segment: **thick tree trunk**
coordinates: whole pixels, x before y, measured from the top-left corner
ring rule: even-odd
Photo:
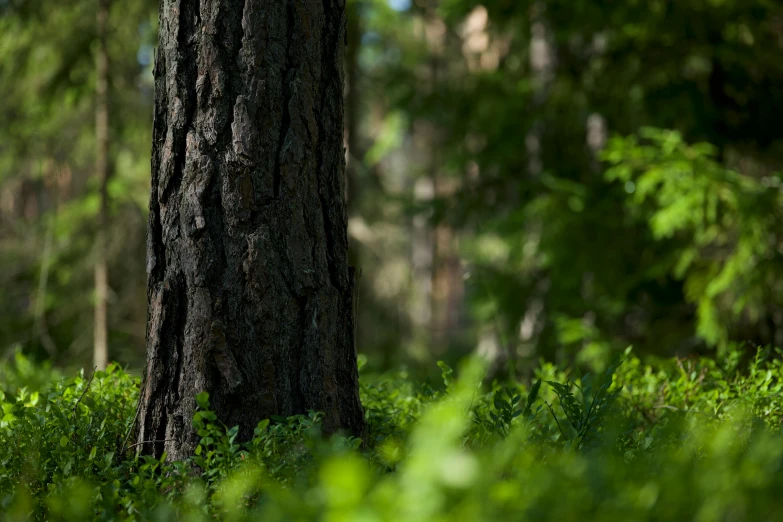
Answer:
[[[163,0],[159,20],[159,44],[155,70],[155,104],[151,193],[147,248],[148,294],[147,361],[137,425],[137,441],[166,440],[142,445],[144,452],[158,454],[165,450],[171,460],[188,456],[198,440],[190,425],[198,391],[209,391],[212,407],[225,424],[240,426],[240,438],[249,438],[257,422],[270,416],[302,413],[311,409],[325,412],[324,428],[327,433],[343,430],[359,436],[363,428],[354,343],[353,272],[347,265],[347,238],[344,190],[343,108],[344,0],[203,0],[199,1]]]
[[[109,132],[108,123],[108,71],[109,67],[107,38],[109,11],[109,0],[98,0],[97,25],[98,47],[96,59],[96,172],[99,194],[98,232],[96,239],[96,258],[94,270],[95,286],[94,330],[94,364],[99,371],[105,369],[108,361],[108,349],[107,316],[109,286],[108,281],[107,250],[108,208],[108,195],[107,191],[108,175]]]

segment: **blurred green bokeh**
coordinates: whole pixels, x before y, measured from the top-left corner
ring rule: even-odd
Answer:
[[[769,0],[620,0],[613,2],[570,0],[347,0],[346,110],[351,257],[362,270],[357,345],[374,369],[406,363],[414,370],[476,352],[493,362],[493,370],[528,375],[536,358],[601,369],[614,353],[633,343],[638,353],[656,355],[721,354],[734,344],[783,345],[783,297],[780,174],[783,164],[783,3]],[[0,357],[18,349],[59,366],[85,364],[91,357],[94,241],[98,203],[94,175],[95,1],[0,0]],[[151,143],[152,79],[158,3],[151,0],[112,2],[110,17],[111,227],[109,332],[112,359],[138,369],[144,353],[145,311],[144,241]]]
[[[482,363],[475,358],[455,371],[441,363],[443,384],[428,386],[398,373],[361,373],[361,392],[368,419],[368,434],[361,448],[354,438],[321,439],[317,413],[261,421],[251,441],[236,441],[236,431],[215,423],[206,395],[199,397],[200,410],[194,419],[201,441],[193,456],[182,463],[137,456],[123,441],[132,418],[139,381],[113,365],[89,380],[84,374],[62,377],[17,355],[13,364],[0,365],[1,382],[14,382],[0,393],[0,442],[6,451],[0,453],[0,517],[5,520],[298,521],[582,521],[777,521],[783,514],[779,496],[783,481],[783,408],[780,352],[766,350],[745,362],[741,351],[729,350],[725,359],[672,359],[648,366],[631,354],[612,372],[579,377],[545,362],[536,368],[536,378],[544,382],[538,390],[506,380],[481,386]],[[590,423],[581,444],[575,445],[567,427],[576,419],[563,413],[572,399]],[[607,409],[591,407],[604,385],[616,398]]]

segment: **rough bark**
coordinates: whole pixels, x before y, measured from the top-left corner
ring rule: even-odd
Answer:
[[[108,181],[109,130],[108,125],[109,114],[108,107],[108,80],[109,64],[107,38],[109,11],[109,0],[98,0],[97,25],[98,47],[96,59],[96,176],[98,184],[99,202],[98,230],[96,240],[96,259],[94,268],[95,288],[94,331],[94,364],[98,370],[105,370],[108,360],[107,308],[109,288],[107,258],[108,201],[107,185]]]
[[[363,428],[354,343],[353,271],[348,267],[343,144],[343,61],[345,30],[345,0],[203,0],[199,1],[163,0],[159,17],[159,44],[155,68],[155,103],[151,192],[147,247],[148,297],[147,360],[137,425],[137,441],[166,440],[142,445],[143,451],[177,460],[188,455],[198,440],[191,427],[196,393],[206,389],[221,422],[240,426],[240,438],[248,439],[258,421],[274,415],[288,415],[313,410],[325,412],[324,431],[330,433],[341,430],[360,436]]]

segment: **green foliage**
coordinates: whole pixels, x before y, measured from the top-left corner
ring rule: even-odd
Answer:
[[[91,342],[85,334],[92,327],[94,248],[99,200],[95,176],[95,95],[96,7],[95,1],[11,0],[0,2],[0,165],[0,281],[5,297],[0,304],[0,351],[18,345],[38,358],[46,357],[61,365],[87,363]],[[137,303],[143,303],[144,271],[144,229],[149,188],[149,155],[152,125],[151,62],[157,15],[157,1],[136,0],[110,3],[109,34],[110,192],[110,224],[108,253],[113,301],[109,311],[110,333],[115,360],[127,360],[143,338],[144,309]],[[130,329],[110,325],[135,324]]]
[[[553,389],[559,400],[559,405],[565,416],[565,422],[560,422],[552,406],[547,403],[548,408],[556,422],[561,435],[569,447],[581,448],[590,438],[594,438],[599,432],[599,424],[606,417],[609,410],[617,397],[622,391],[621,386],[610,392],[613,382],[613,376],[619,363],[609,367],[599,381],[594,384],[592,375],[588,374],[580,378],[581,384],[572,384],[579,391],[580,399],[573,393],[571,382],[560,383],[552,381],[546,381]]]
[[[238,430],[236,426],[229,428],[219,422],[215,413],[209,410],[209,393],[201,392],[196,397],[198,408],[191,423],[200,438],[199,443],[196,447],[192,459],[193,464],[204,470],[202,476],[208,485],[212,486],[219,481],[226,479],[239,461],[245,459],[246,453],[236,441]]]
[[[666,270],[684,282],[686,299],[698,307],[697,331],[708,343],[725,348],[729,340],[729,326],[742,318],[758,318],[770,303],[778,303],[776,276],[771,269],[780,259],[777,241],[783,205],[778,174],[757,178],[745,176],[717,162],[715,147],[705,143],[688,146],[677,132],[643,128],[638,136],[611,139],[603,154],[611,166],[605,173],[608,180],[621,182],[629,196],[630,211],[647,219],[654,238],[670,243],[672,256]]]
[[[783,338],[781,194],[783,83],[780,33],[781,3],[764,0],[725,0],[592,2],[585,0],[445,0],[439,3],[349,0],[347,65],[351,245],[366,276],[359,281],[358,345],[372,352],[369,367],[393,368],[410,345],[433,381],[418,381],[413,370],[360,374],[367,440],[342,437],[322,440],[320,412],[260,420],[250,440],[240,440],[237,428],[223,425],[202,393],[192,422],[200,439],[193,456],[179,463],[143,456],[129,435],[139,381],[115,366],[93,376],[39,364],[19,354],[0,368],[0,515],[10,520],[415,520],[700,520],[779,520],[783,437],[783,357],[776,349],[759,349],[753,358],[737,342],[772,346]],[[92,319],[92,252],[98,202],[92,182],[95,2],[0,0],[0,283],[0,351],[49,358],[55,365],[87,358]],[[114,359],[137,363],[144,354],[144,215],[148,193],[152,63],[158,2],[113,2],[110,16],[112,205],[110,335]],[[430,344],[428,293],[449,266],[449,347]],[[498,362],[482,380],[479,365],[454,366],[459,351],[473,350],[488,331],[498,339]],[[642,355],[713,353],[715,358],[640,359],[627,353],[622,365],[610,365],[610,356],[632,343]],[[453,238],[452,244],[434,244],[432,236]]]
[[[783,417],[781,352],[760,349],[754,358],[744,361],[741,350],[728,350],[725,359],[664,360],[649,366],[627,352],[625,359],[595,377],[586,375],[574,381],[549,363],[542,364],[531,387],[513,382],[483,382],[483,367],[474,359],[455,372],[444,363],[440,366],[449,383],[441,392],[409,380],[404,373],[362,376],[362,397],[366,406],[371,438],[362,446],[360,440],[337,436],[325,441],[320,434],[320,413],[262,420],[249,441],[237,441],[237,429],[220,424],[205,392],[197,396],[198,409],[192,422],[201,440],[193,456],[179,463],[142,456],[126,440],[138,392],[138,381],[114,366],[91,377],[64,378],[42,368],[40,375],[48,378],[35,387],[6,388],[1,397],[0,440],[0,509],[8,520],[323,520],[328,521],[383,520],[498,520],[777,520],[782,514],[776,495],[783,483],[783,436],[778,428]],[[31,364],[19,355],[15,363],[2,367],[3,375],[23,382]],[[542,415],[544,404],[550,404],[551,415]]]
[[[391,103],[388,113],[409,120],[411,145],[398,147],[397,155],[407,154],[416,179],[458,188],[424,203],[411,196],[410,213],[456,232],[468,276],[465,294],[478,332],[495,329],[509,357],[533,363],[540,355],[563,364],[575,363],[604,371],[610,354],[632,343],[641,352],[667,356],[748,341],[763,345],[781,343],[780,208],[781,128],[772,117],[783,109],[783,97],[775,85],[783,81],[779,33],[769,21],[781,18],[782,4],[763,0],[692,0],[680,2],[620,0],[616,2],[504,0],[448,0],[435,6],[416,3],[404,14],[378,9],[366,24],[375,37],[362,51],[376,58],[366,74]],[[407,21],[426,29],[404,34]],[[391,164],[385,173],[391,178],[397,173]],[[429,146],[433,154],[414,155]]]
[[[631,344],[641,353],[664,356],[725,349],[732,343],[749,341],[761,345],[783,343],[780,176],[783,133],[776,116],[783,111],[780,23],[783,4],[768,0],[613,1],[561,0],[445,0],[435,3],[400,0],[347,0],[346,111],[351,263],[360,268],[357,344],[369,353],[372,366],[388,369],[407,362],[412,372],[433,370],[436,359],[453,362],[492,335],[500,339],[500,352],[518,368],[531,367],[540,358],[603,372],[612,354]],[[98,201],[94,179],[95,1],[0,0],[0,287],[0,351],[11,353],[18,345],[27,353],[59,365],[88,362],[92,319],[94,242]],[[149,189],[154,51],[159,1],[132,0],[110,3],[110,236],[108,257],[111,293],[108,322],[113,359],[138,369],[144,356],[145,284],[144,226]]]

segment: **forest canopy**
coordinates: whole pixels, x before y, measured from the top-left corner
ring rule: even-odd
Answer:
[[[783,12],[777,2],[724,0],[583,2],[488,0],[484,2],[351,0],[347,4],[346,133],[350,255],[361,272],[356,346],[379,368],[457,358],[477,351],[520,368],[542,356],[551,361],[601,365],[630,343],[640,352],[661,355],[719,353],[734,343],[775,344],[781,341],[780,169],[783,152],[777,116],[783,106],[781,47]],[[93,174],[96,28],[93,2],[10,1],[0,3],[0,154],[2,299],[0,345],[7,356],[18,348],[34,357],[77,366],[90,360],[92,343],[93,275],[101,191]],[[144,353],[144,228],[148,196],[157,10],[155,1],[111,2],[108,34],[110,122],[108,200],[109,341],[112,360],[138,368]]]

